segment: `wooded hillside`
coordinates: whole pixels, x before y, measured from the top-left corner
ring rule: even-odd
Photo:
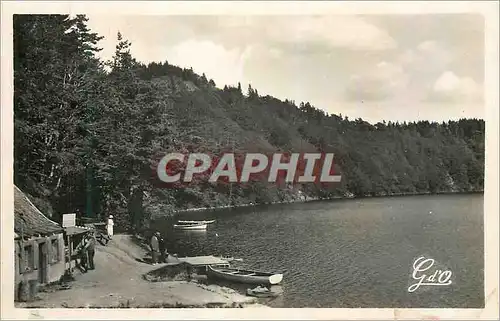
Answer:
[[[103,62],[96,57],[100,37],[89,30],[84,15],[71,18],[65,15],[15,15],[14,20],[14,50],[15,184],[32,196],[40,209],[58,221],[61,214],[78,210],[92,217],[99,213],[114,214],[120,227],[141,228],[152,215],[169,214],[175,209],[249,203],[260,203],[297,199],[299,190],[311,197],[348,196],[375,196],[399,194],[482,191],[484,182],[484,120],[466,119],[441,123],[424,121],[409,123],[386,122],[370,124],[360,119],[349,119],[341,115],[330,115],[306,102],[297,103],[259,94],[257,89],[225,86],[192,71],[163,63],[140,64],[130,54],[130,43],[118,35],[116,51],[113,61]],[[258,182],[246,186],[202,183],[183,188],[159,189],[154,180],[154,165],[164,153],[201,151],[216,153],[233,149],[238,152],[307,151],[333,152],[342,176],[342,184],[322,189],[313,184],[282,187]]]

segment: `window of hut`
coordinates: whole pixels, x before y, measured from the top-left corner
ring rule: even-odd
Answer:
[[[25,270],[24,272],[28,272],[34,270],[35,266],[34,257],[34,250],[32,245],[25,245],[24,248],[23,258]]]

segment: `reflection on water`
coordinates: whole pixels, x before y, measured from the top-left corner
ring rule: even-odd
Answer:
[[[484,301],[483,288],[483,198],[481,194],[381,198],[332,201],[233,209],[218,211],[191,213],[182,218],[187,220],[216,219],[215,223],[209,225],[206,231],[172,231],[172,220],[159,221],[157,226],[167,235],[168,251],[182,256],[205,255],[228,256],[244,259],[238,265],[243,268],[285,273],[281,287],[284,294],[268,304],[278,307],[336,307],[341,308],[374,307],[430,307],[481,307]],[[453,271],[453,285],[427,288],[411,293],[407,291],[413,261],[423,254],[433,257],[440,267]],[[248,286],[240,285],[245,291]]]

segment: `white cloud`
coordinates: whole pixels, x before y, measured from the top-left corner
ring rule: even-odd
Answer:
[[[269,53],[272,58],[278,58],[282,57],[283,53],[280,49],[275,48],[271,48],[270,50],[269,48]]]
[[[321,16],[317,17],[304,17],[295,21],[290,19],[278,20],[277,23],[273,23],[268,26],[268,34],[272,41],[304,44],[313,43],[321,43],[331,47],[340,48],[345,48],[353,50],[383,50],[396,48],[397,44],[393,38],[391,38],[387,32],[367,22],[360,17],[352,16]]]
[[[397,61],[403,65],[408,65],[414,63],[417,59],[417,55],[415,51],[413,50],[408,49],[398,56]]]
[[[415,48],[406,50],[395,57],[394,61],[382,61],[376,64],[362,72],[351,76],[346,88],[347,97],[351,100],[361,100],[382,101],[387,100],[407,102],[412,101],[461,102],[479,102],[482,98],[482,86],[470,77],[459,77],[448,69],[451,63],[458,59],[451,54],[452,52],[436,41],[428,40],[418,44]]]
[[[310,44],[319,44],[330,47],[339,48],[346,48],[354,50],[383,50],[397,47],[397,43],[387,32],[364,20],[360,17],[339,15],[335,16],[299,16],[292,18],[288,16],[266,16],[220,17],[217,21],[217,37],[222,38],[233,44],[244,44],[263,43],[267,45],[280,44],[298,44],[306,46]]]
[[[385,100],[393,97],[398,92],[406,88],[408,81],[408,76],[400,65],[385,61],[381,61],[372,68],[361,74],[356,74],[351,76],[346,89],[347,98],[351,100],[370,100],[374,101]]]
[[[239,81],[243,81],[244,75],[243,70],[245,61],[248,57],[249,52],[246,50],[242,51],[237,49],[227,50],[224,46],[208,41],[204,41],[188,40],[177,45],[170,49],[167,55],[169,63],[187,68],[192,67],[194,71],[200,74],[205,73],[208,77],[213,79],[218,85],[231,84],[235,84]]]
[[[425,59],[426,58],[430,58],[434,61],[443,64],[447,64],[453,61],[454,57],[452,56],[450,51],[437,42],[433,40],[429,40],[421,43],[417,46],[417,50],[421,57]]]
[[[440,50],[440,48],[435,40],[428,40],[423,42],[422,42],[417,46],[417,50],[421,51],[422,52],[435,52],[439,50]]]
[[[453,72],[447,71],[442,74],[436,81],[434,85],[434,91],[439,92],[450,92],[456,90],[460,85],[461,81]]]
[[[396,63],[401,65],[404,71],[409,77],[410,84],[408,90],[404,95],[407,99],[411,97],[418,101],[431,100],[429,101],[449,102],[458,100],[479,102],[482,98],[482,86],[469,77],[459,77],[448,69],[453,69],[454,64],[458,63],[459,57],[455,55],[453,50],[433,40],[428,40],[420,43],[414,48],[405,51],[397,57]]]
[[[445,101],[467,101],[474,102],[481,101],[483,96],[483,86],[477,83],[471,77],[460,77],[451,71],[446,71],[438,77],[434,83],[433,92],[430,98]]]
[[[413,49],[409,49],[402,53],[396,60],[403,65],[406,69],[410,69],[421,73],[438,72],[446,68],[454,59],[449,50],[433,40],[429,40],[422,42]]]

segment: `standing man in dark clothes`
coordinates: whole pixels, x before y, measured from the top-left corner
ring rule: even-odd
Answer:
[[[151,238],[150,243],[151,252],[152,258],[152,265],[156,265],[158,260],[158,255],[160,251],[159,244],[159,238],[160,234],[159,232],[155,232]]]
[[[166,263],[166,258],[167,260],[166,253],[166,241],[164,237],[160,234],[159,237],[159,244],[160,258],[160,262],[162,263]]]
[[[90,270],[95,270],[94,259],[96,243],[95,233],[92,230],[87,237],[87,242],[86,246],[88,255],[88,269]]]
[[[82,272],[85,273],[88,271],[88,253],[86,249],[87,241],[87,240],[86,236],[83,236],[83,238],[79,245],[78,245],[76,249],[76,253],[78,253],[78,257],[80,258],[79,267]]]

